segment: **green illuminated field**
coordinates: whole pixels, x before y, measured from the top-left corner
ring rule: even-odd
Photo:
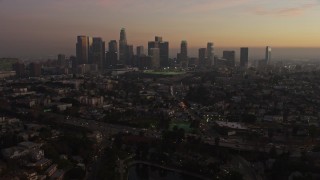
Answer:
[[[12,69],[12,65],[17,62],[18,62],[18,59],[12,58],[0,58],[0,71],[11,71]]]
[[[190,133],[188,132],[192,132],[192,130],[194,129],[190,128],[190,123],[182,122],[178,123],[171,123],[169,129],[172,130],[174,126],[177,126],[179,130],[180,128],[184,129],[186,132]]]
[[[144,73],[146,74],[161,75],[181,75],[186,73],[187,72],[179,71],[159,71],[149,70],[145,70]]]

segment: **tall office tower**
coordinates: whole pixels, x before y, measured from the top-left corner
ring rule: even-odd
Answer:
[[[30,76],[33,77],[40,77],[41,75],[41,65],[38,63],[30,63]]]
[[[117,42],[116,40],[112,40],[107,44],[109,44],[108,51],[106,54],[106,59],[104,65],[104,67],[108,68],[112,68],[115,67],[118,62],[118,49]]]
[[[159,43],[160,55],[160,66],[163,67],[168,67],[169,65],[169,42],[161,42]]]
[[[109,40],[108,47],[108,51],[111,52],[118,52],[117,41],[115,40],[111,40],[110,42]]]
[[[67,62],[66,57],[64,54],[58,54],[58,66],[61,67],[66,67],[67,66]]]
[[[271,58],[271,47],[267,46],[266,48],[266,52],[265,57],[266,64],[270,64]]]
[[[227,60],[227,66],[231,67],[235,67],[235,51],[223,51],[223,58]]]
[[[207,53],[208,65],[209,65],[213,66],[214,64],[214,46],[213,48],[214,44],[212,42],[208,42],[207,45]]]
[[[124,28],[122,28],[120,32],[119,48],[119,61],[121,64],[125,64],[126,62],[127,56],[126,58],[127,54],[126,52],[127,48],[127,44],[126,33]]]
[[[136,50],[137,53],[138,58],[139,57],[144,55],[144,47],[142,46],[137,46],[137,52]]]
[[[187,41],[183,40],[181,43],[179,58],[180,63],[181,61],[181,66],[185,68],[189,67],[188,66],[188,54],[187,45]]]
[[[12,65],[13,70],[16,72],[16,76],[18,77],[22,77],[25,76],[25,68],[26,70],[25,65],[26,64],[19,62],[15,63]]]
[[[158,42],[162,42],[162,37],[158,36],[155,36],[155,41]]]
[[[112,52],[108,51],[107,53],[106,51],[106,60],[104,64],[104,67],[107,68],[112,68],[116,66],[118,61],[117,58],[118,60],[118,53],[116,52]]]
[[[125,53],[126,55],[125,64],[129,66],[133,66],[134,56],[133,45],[128,45],[127,44]]]
[[[70,56],[71,66],[72,68],[72,72],[75,73],[77,72],[77,67],[78,63],[77,62],[77,58],[74,56]]]
[[[152,68],[152,57],[150,56],[141,56],[139,59],[139,64],[138,62],[139,66],[138,64],[139,69],[143,70]]]
[[[249,51],[248,47],[244,47],[240,48],[240,67],[242,68],[246,68],[248,67]]]
[[[88,46],[89,45],[88,38],[87,36],[79,36],[77,37],[76,50],[77,64],[87,64],[88,62],[89,57]]]
[[[169,44],[168,42],[164,42],[162,41],[162,37],[156,36],[155,39],[155,41],[149,41],[148,44],[148,53],[150,56],[150,50],[153,48],[159,48],[160,58],[160,65],[161,67],[165,67],[169,66]]]
[[[141,60],[146,56],[144,52],[144,47],[142,46],[137,46],[136,51],[136,56],[134,58],[134,65],[135,67],[139,67],[140,69],[144,66],[140,66],[146,63],[142,63]]]
[[[151,60],[151,64],[152,68],[156,68],[155,69],[160,67],[160,49],[158,48],[151,48],[150,51]]]
[[[201,66],[205,66],[207,50],[206,48],[201,48],[199,49],[198,60],[199,60],[198,65]]]
[[[96,64],[98,65],[98,69],[103,69],[103,66],[105,58],[105,42],[101,39],[103,38],[98,37],[94,37],[93,39],[92,37],[92,44],[90,49],[91,59],[91,64]]]
[[[88,37],[88,64],[93,64],[93,58],[94,60],[93,53],[93,37],[88,36],[87,39]]]
[[[154,48],[159,48],[158,42],[154,41],[149,41],[148,44],[148,54],[150,57],[151,51],[151,49]]]

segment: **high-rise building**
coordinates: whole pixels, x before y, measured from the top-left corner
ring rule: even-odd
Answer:
[[[231,67],[235,67],[235,51],[223,51],[223,58],[227,60],[227,66]]]
[[[151,64],[153,68],[159,68],[160,66],[160,49],[158,48],[151,48],[150,51],[151,60]]]
[[[17,62],[13,64],[12,67],[15,72],[16,72],[16,76],[18,77],[22,77],[25,76],[25,64],[21,62]]]
[[[134,56],[133,45],[128,45],[127,44],[125,53],[126,55],[126,59],[125,64],[129,66],[133,66],[134,65],[133,61],[134,63]]]
[[[88,40],[88,64],[93,64],[93,37],[87,36]]]
[[[160,65],[161,67],[165,67],[169,66],[169,42],[161,42],[159,43],[160,55]]]
[[[89,60],[88,61],[89,57],[88,47],[89,43],[88,38],[87,36],[79,36],[77,37],[76,50],[77,64],[87,64]]]
[[[266,52],[265,57],[266,64],[270,64],[271,58],[271,47],[269,46],[266,47],[266,51],[265,54]]]
[[[108,46],[109,44],[108,51],[106,54],[106,60],[104,66],[107,68],[111,68],[116,67],[116,65],[118,62],[118,50],[117,41],[115,40],[111,40],[110,42],[109,40]]]
[[[199,51],[198,57],[199,63],[197,63],[201,66],[204,66],[206,61],[206,59],[207,49],[205,48],[200,48]]]
[[[110,42],[109,40],[108,47],[108,51],[111,52],[118,52],[118,48],[117,41],[115,40],[111,40]]]
[[[112,52],[108,51],[106,54],[106,60],[104,66],[106,68],[112,68],[116,66],[118,61],[117,60],[118,56],[117,52]]]
[[[41,75],[41,65],[38,63],[30,63],[30,77],[40,77]]]
[[[67,66],[67,62],[66,57],[64,54],[58,54],[58,66],[62,67],[66,67]]]
[[[139,69],[144,69],[142,70],[147,69],[153,68],[152,67],[152,57],[150,56],[143,56],[139,57],[139,64],[138,62],[139,66],[138,64]]]
[[[207,55],[208,65],[209,65],[213,66],[214,64],[214,44],[212,42],[208,42],[207,45]]]
[[[151,53],[151,49],[154,48],[159,48],[159,46],[157,42],[155,41],[149,41],[148,44],[148,55],[152,54]]]
[[[241,48],[240,49],[240,67],[243,68],[247,68],[248,66],[249,55],[249,51],[248,47],[243,47]]]
[[[187,45],[187,41],[183,40],[181,43],[179,57],[178,57],[182,67],[187,68],[188,66],[188,52]]]
[[[162,37],[158,36],[155,36],[155,41],[158,42],[162,42]]]
[[[138,57],[145,55],[144,52],[144,47],[142,46],[137,46],[137,52],[136,50],[137,54]]]
[[[92,62],[89,64],[96,64],[98,65],[98,69],[103,69],[103,65],[105,60],[105,42],[101,39],[103,38],[98,37],[94,37],[93,39],[92,37],[92,44],[90,50],[90,55],[91,53],[90,60],[91,58],[90,62]]]
[[[148,53],[150,56],[150,50],[153,48],[159,48],[160,58],[160,65],[161,67],[165,67],[169,66],[169,44],[168,42],[164,42],[162,41],[162,37],[158,36],[156,36],[155,39],[155,41],[149,41],[148,44]]]
[[[78,65],[77,61],[77,57],[73,56],[70,56],[70,58],[72,70],[73,73],[77,73],[77,65]]]
[[[121,64],[125,64],[127,59],[127,40],[126,35],[125,28],[122,28],[120,32],[119,48],[119,61]]]

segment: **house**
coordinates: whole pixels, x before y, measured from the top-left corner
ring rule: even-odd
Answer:
[[[50,159],[44,158],[40,160],[35,163],[36,168],[41,170],[50,165],[52,162]]]
[[[5,171],[7,167],[5,163],[4,162],[0,160],[0,175]]]
[[[63,180],[63,179],[65,172],[62,170],[59,170],[55,171],[55,172],[51,177],[50,179],[59,180]]]
[[[50,166],[45,172],[45,174],[49,177],[53,175],[57,170],[57,164],[54,164]]]
[[[4,158],[7,159],[14,159],[27,155],[29,152],[30,151],[26,149],[21,147],[13,146],[15,147],[6,148],[1,150],[1,152]]]
[[[72,105],[70,102],[69,104],[65,103],[58,103],[60,104],[56,104],[55,107],[56,107],[58,111],[63,111],[67,110],[67,109],[72,107]]]
[[[30,152],[30,156],[33,161],[38,161],[44,157],[44,151],[40,149],[35,149],[37,150],[33,150]]]
[[[25,141],[20,143],[19,142],[18,146],[24,148],[28,150],[32,150],[40,148],[42,145],[41,144],[35,143],[29,141]]]
[[[37,172],[33,171],[26,171],[22,173],[24,174],[23,175],[24,179],[29,180],[37,180],[38,179],[37,174]]]

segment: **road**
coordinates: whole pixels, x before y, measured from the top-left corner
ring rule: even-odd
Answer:
[[[167,170],[176,172],[177,173],[183,174],[205,180],[209,180],[211,178],[205,177],[203,176],[198,174],[183,170],[169,167],[162,165],[157,164],[145,161],[133,161],[129,163],[128,162],[128,167],[138,164],[142,164],[155,167]]]

